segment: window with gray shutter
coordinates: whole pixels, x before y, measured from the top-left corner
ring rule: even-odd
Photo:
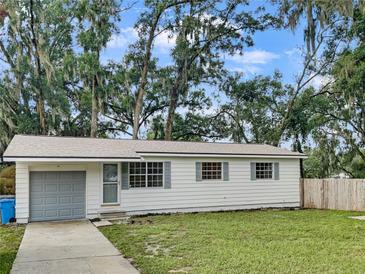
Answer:
[[[195,163],[196,167],[196,181],[202,181],[202,164],[201,162],[197,162]]]
[[[229,162],[223,162],[223,180],[225,181],[229,181]]]
[[[122,179],[122,185],[121,183],[122,189],[129,189],[129,182],[128,178],[129,180],[128,167],[128,162],[122,162],[122,177],[121,175]]]
[[[275,180],[279,180],[280,178],[279,172],[280,174],[279,168],[279,164],[280,163],[276,162],[274,164],[274,178]]]
[[[166,189],[170,189],[171,187],[171,163],[170,161],[166,161],[165,163],[164,161],[164,188]]]
[[[251,173],[251,180],[256,180],[256,164],[255,162],[251,162],[250,164],[251,168],[250,167]]]

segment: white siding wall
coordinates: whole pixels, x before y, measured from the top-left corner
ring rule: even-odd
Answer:
[[[195,161],[217,161],[217,158],[213,159],[183,158],[171,158],[171,189],[136,189],[122,190],[121,201],[121,207],[129,213],[134,214],[153,212],[165,212],[230,209],[272,207],[286,207],[299,206],[299,179],[300,175],[299,168],[299,159],[220,159],[219,161],[229,161],[229,181],[203,181],[197,182],[195,176]],[[250,181],[250,162],[261,162],[279,162],[280,166],[280,180],[262,180]],[[150,160],[160,160],[157,158],[150,158]],[[169,159],[165,158],[161,161]]]
[[[97,212],[100,207],[102,200],[102,184],[100,176],[101,171],[99,163],[88,163],[87,165],[86,182],[86,192],[87,198],[86,196],[87,208],[87,217],[89,218],[93,218],[97,217]]]
[[[28,165],[27,163],[17,162],[16,165],[16,218],[18,223],[28,223],[29,213],[29,176]]]
[[[299,159],[230,159],[222,158],[218,161],[229,162],[229,181],[203,181],[197,182],[195,176],[195,161],[217,161],[217,158],[177,158],[150,158],[144,160],[159,161],[171,161],[171,189],[158,189],[150,188],[122,190],[120,196],[121,208],[131,214],[138,214],[158,212],[175,212],[250,208],[273,207],[288,207],[299,206]],[[39,171],[86,170],[86,206],[87,218],[96,217],[101,208],[102,198],[102,163],[70,163],[64,164],[28,163],[17,162],[16,169],[16,215],[18,222],[28,222],[29,214],[29,171]],[[250,162],[280,162],[280,180],[250,180]]]

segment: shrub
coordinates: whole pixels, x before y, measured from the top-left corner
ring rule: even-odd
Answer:
[[[14,195],[15,193],[15,165],[14,165],[3,168],[4,169],[0,170],[0,195]]]

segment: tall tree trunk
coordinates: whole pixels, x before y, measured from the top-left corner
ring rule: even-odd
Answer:
[[[304,153],[302,147],[299,137],[299,135],[297,134],[295,134],[295,150],[299,152],[300,153]],[[303,178],[305,177],[304,163],[302,158],[300,158],[300,177]]]
[[[39,117],[40,129],[40,133],[43,135],[47,135],[46,124],[45,111],[45,107],[43,97],[42,99],[41,94],[39,94],[38,97],[36,107]]]
[[[36,107],[38,114],[39,118],[40,132],[43,136],[47,134],[47,129],[45,113],[45,106],[43,90],[41,80],[41,76],[42,74],[40,57],[38,47],[38,42],[37,40],[38,38],[35,31],[34,10],[34,5],[33,0],[30,0],[30,26],[32,34],[32,37],[31,42],[34,49],[34,56],[36,68],[35,71],[36,80],[37,100]]]
[[[136,97],[136,101],[134,110],[133,123],[133,139],[138,139],[138,136],[140,124],[140,118],[143,106],[143,102],[146,84],[147,84],[148,70],[150,62],[153,42],[156,36],[155,33],[158,26],[159,21],[163,13],[170,8],[176,6],[189,2],[191,0],[183,0],[174,2],[166,4],[161,3],[155,12],[151,26],[149,32],[147,41],[145,54],[143,62],[143,67],[141,75],[140,85],[137,92]]]
[[[170,103],[168,111],[168,116],[166,121],[165,132],[165,140],[170,141],[172,140],[172,132],[173,122],[175,117],[175,113],[177,106],[178,97],[178,93],[176,89],[173,89],[171,94],[170,97]]]
[[[182,74],[184,73],[180,72],[170,92],[170,99],[168,112],[168,116],[166,121],[165,130],[165,140],[170,141],[172,140],[172,131],[175,114],[177,108],[179,92],[179,88],[181,84],[182,78]]]
[[[93,138],[97,137],[98,125],[98,115],[99,111],[98,102],[97,89],[96,91],[97,85],[97,80],[95,75],[94,78],[92,82],[92,87],[91,91],[92,95],[92,103],[91,120],[90,137],[94,137]]]
[[[143,62],[143,66],[140,83],[136,96],[136,101],[134,110],[133,123],[133,139],[138,139],[139,128],[140,124],[140,118],[143,106],[144,95],[147,82],[148,72],[151,56],[153,41],[155,37],[155,33],[159,19],[162,13],[163,12],[159,12],[156,16],[152,24],[150,29],[146,46],[146,50]]]

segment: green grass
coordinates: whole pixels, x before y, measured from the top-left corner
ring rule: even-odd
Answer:
[[[167,273],[172,270],[176,271],[194,273],[361,273],[365,272],[365,221],[353,220],[348,216],[363,215],[365,213],[355,212],[315,210],[287,211],[267,210],[269,211],[232,212],[185,214],[133,218],[134,224],[124,224],[101,228],[105,236],[127,257],[132,258],[135,265],[144,273]]]
[[[16,256],[17,251],[23,236],[25,227],[23,226],[12,226],[0,225],[0,272],[1,274],[10,272],[13,262]]]

